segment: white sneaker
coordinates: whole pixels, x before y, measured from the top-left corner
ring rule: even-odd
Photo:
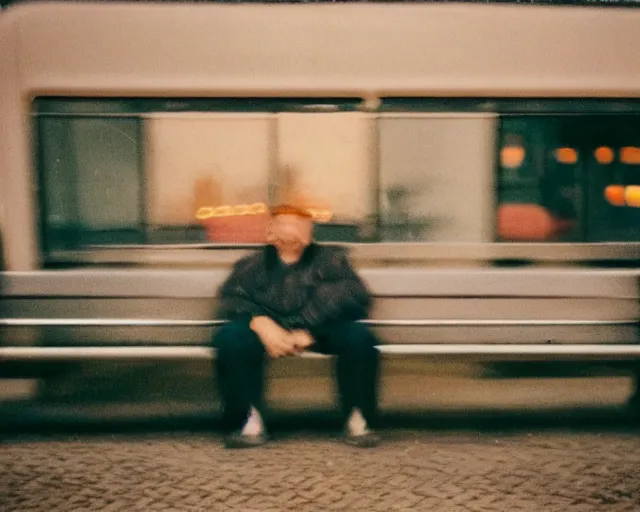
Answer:
[[[347,431],[349,436],[355,436],[364,435],[369,432],[367,423],[360,410],[354,407],[347,422]]]
[[[248,420],[240,431],[236,431],[226,438],[225,442],[225,446],[232,449],[258,447],[266,443],[267,439],[264,430],[264,424],[258,411],[252,406]]]
[[[347,422],[345,441],[349,445],[361,448],[375,447],[379,444],[380,440],[379,436],[370,430],[364,417],[359,409],[354,408]]]
[[[241,435],[246,436],[259,436],[263,435],[264,431],[264,424],[260,414],[256,408],[252,406],[249,417],[242,430],[241,431]]]

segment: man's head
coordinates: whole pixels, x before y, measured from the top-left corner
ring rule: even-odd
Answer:
[[[274,245],[281,254],[287,253],[288,255],[301,254],[304,249],[311,243],[313,231],[313,220],[312,215],[305,209],[298,206],[286,205],[279,205],[271,209],[271,220],[268,238],[268,242]]]

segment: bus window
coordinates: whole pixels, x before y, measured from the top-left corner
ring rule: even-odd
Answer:
[[[569,241],[578,239],[580,235],[578,218],[579,174],[580,155],[576,148],[562,144],[562,131],[558,118],[530,115],[526,116],[506,116],[501,119],[499,147],[502,152],[514,147],[523,148],[523,158],[519,165],[512,165],[503,158],[499,161],[498,176],[498,194],[497,233],[500,241]]]
[[[373,212],[373,123],[371,115],[355,112],[359,100],[303,99],[86,99],[40,98],[34,103],[41,198],[41,217],[45,251],[72,250],[105,245],[200,243],[264,243],[268,216],[266,205],[276,199],[286,182],[312,204],[319,239],[357,241],[363,237],[363,228]]]
[[[38,141],[44,245],[46,250],[76,249],[87,245],[143,243],[144,239],[143,205],[140,160],[140,120],[130,117],[79,116],[62,114],[42,116],[38,121]]]
[[[380,117],[379,123],[380,183],[380,231],[382,241],[446,242],[490,242],[493,237],[493,179],[496,120],[495,115],[449,115],[394,114]]]

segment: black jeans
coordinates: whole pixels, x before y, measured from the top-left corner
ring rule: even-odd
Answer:
[[[249,414],[251,405],[260,410],[263,399],[263,386],[265,358],[266,353],[262,343],[246,322],[233,322],[222,327],[213,338],[214,346],[217,350],[216,365],[219,389],[223,405],[223,417],[226,428],[234,430],[242,427]],[[377,408],[377,387],[379,360],[376,339],[366,326],[353,322],[346,322],[331,326],[323,331],[322,335],[314,336],[316,341],[310,350],[336,355],[336,376],[341,405],[345,417],[354,408],[359,408],[369,424],[374,424]]]

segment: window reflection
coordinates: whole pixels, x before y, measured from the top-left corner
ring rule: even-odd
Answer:
[[[501,165],[499,171],[498,193],[499,205],[497,213],[497,233],[500,240],[521,242],[566,241],[578,240],[581,235],[578,217],[580,209],[579,152],[572,147],[562,145],[562,131],[557,118],[537,116],[515,116],[501,119],[501,129],[502,147],[515,138],[526,148],[527,156],[521,167],[514,169]]]
[[[625,189],[625,202],[628,206],[638,208],[640,207],[640,186],[627,186]]]
[[[586,241],[591,242],[640,240],[640,212],[632,205],[636,199],[636,186],[640,184],[640,177],[632,163],[634,143],[640,132],[640,118],[636,116],[613,116],[593,115],[571,116],[543,116],[529,115],[502,118],[502,131],[505,140],[515,132],[520,134],[531,158],[525,160],[523,166],[515,171],[501,166],[499,180],[498,234],[504,241]],[[528,177],[523,176],[529,166]]]
[[[177,114],[154,114],[145,117],[146,144],[146,168],[148,197],[148,215],[152,236],[159,241],[170,239],[172,232],[184,236],[189,230],[197,240],[230,243],[236,242],[255,243],[264,242],[267,212],[240,211],[237,206],[268,202],[268,179],[271,165],[272,139],[272,118],[266,114],[181,113]],[[203,208],[210,208],[212,215],[202,216]]]
[[[282,113],[277,115],[277,159],[279,166],[274,186],[275,200],[279,202],[301,202],[315,211],[317,223],[315,233],[318,240],[337,240],[355,242],[367,237],[367,223],[374,213],[374,146],[375,142],[374,119],[371,115],[355,112],[332,113]]]
[[[620,185],[608,185],[605,189],[605,197],[608,202],[613,206],[618,206],[620,207],[625,206],[626,202],[625,197],[625,187]]]
[[[526,152],[522,146],[518,145],[508,145],[501,148],[500,160],[502,167],[506,169],[515,169],[519,168],[522,164],[525,158]]]
[[[554,156],[557,162],[562,164],[571,165],[578,163],[578,152],[574,148],[564,147],[563,148],[559,148],[554,151]]]
[[[492,116],[439,116],[398,114],[380,117],[379,124],[380,177],[380,236],[383,241],[458,242],[475,242],[490,241],[493,236],[493,180],[492,176],[495,163],[495,143],[496,119]]]
[[[640,165],[640,147],[625,147],[621,148],[620,153],[620,159],[622,163],[630,165]]]
[[[41,119],[39,134],[43,183],[42,190],[45,246],[50,250],[76,248],[86,244],[139,243],[144,242],[139,161],[139,122],[136,118],[68,117],[49,116]]]
[[[316,220],[316,237],[321,241],[364,242],[587,242],[640,241],[640,115],[507,114],[401,111],[360,112],[337,104],[328,109],[287,100],[184,100],[178,103],[164,100],[68,100],[41,100],[35,118],[43,237],[46,250],[74,249],[105,244],[238,243],[264,243],[269,216],[267,205],[274,201],[305,202]],[[167,112],[179,105],[183,112]]]
[[[607,165],[612,163],[615,157],[613,150],[609,147],[605,146],[602,146],[597,148],[594,152],[594,156],[597,162],[602,165]]]

